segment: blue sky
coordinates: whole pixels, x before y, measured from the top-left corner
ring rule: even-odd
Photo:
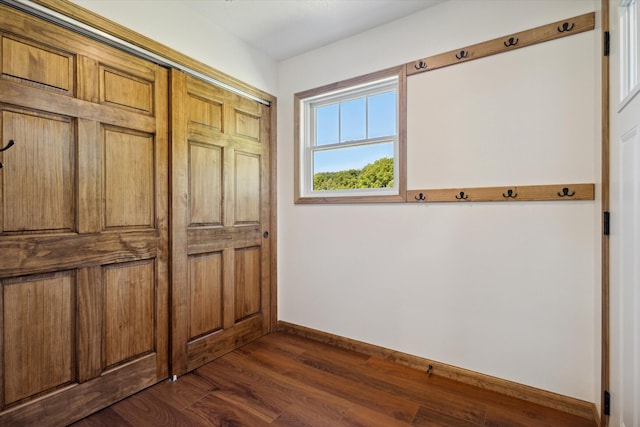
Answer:
[[[396,133],[396,108],[395,103],[396,95],[395,90],[374,95],[316,108],[316,142],[318,146],[393,135]],[[372,145],[347,147],[343,148],[337,147],[332,149],[314,152],[314,174],[318,172],[332,172],[351,169],[358,169],[383,157],[393,157],[393,142],[389,142]]]

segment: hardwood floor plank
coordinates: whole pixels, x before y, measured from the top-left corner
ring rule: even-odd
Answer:
[[[165,404],[170,405],[177,410],[182,410],[196,402],[204,397],[209,393],[215,390],[215,387],[206,381],[199,377],[194,375],[186,375],[179,378],[179,380],[174,382],[166,380],[148,389],[147,393],[152,397],[157,399]]]
[[[377,411],[403,421],[411,421],[417,412],[419,405],[413,402],[397,397],[390,393],[376,389],[360,382],[344,378],[329,372],[310,367],[299,361],[294,361],[279,359],[271,352],[267,354],[259,349],[250,354],[249,357],[261,363],[265,363],[280,371],[284,375],[332,394]]]
[[[478,424],[449,415],[429,408],[421,407],[418,412],[412,423],[413,426],[420,427],[462,427],[477,426]],[[479,425],[484,425],[483,423]]]
[[[593,427],[594,423],[584,418],[437,376],[384,360],[284,333],[275,333],[261,338],[219,358],[173,382],[162,382],[77,423],[75,427],[132,426],[234,426],[385,427],[432,426],[447,427],[478,426],[538,427],[544,426]]]
[[[418,403],[419,405],[455,418],[461,419],[476,425],[481,425],[484,421],[486,409],[485,405],[469,401],[442,390],[436,390],[428,384],[428,377],[425,375],[420,383],[405,380],[401,378],[396,378],[378,374],[375,370],[361,366],[346,366],[326,360],[322,357],[317,356],[318,353],[305,353],[296,358],[304,364],[355,382],[366,384],[370,387],[385,391],[401,398]]]
[[[246,408],[235,405],[226,400],[220,399],[217,395],[210,394],[203,398],[186,409],[186,412],[198,418],[201,425],[226,427],[231,426],[253,426],[257,427],[270,425],[270,421],[264,419],[252,413],[246,412]]]
[[[112,406],[115,412],[132,425],[137,427],[166,426],[207,426],[207,421],[194,416],[186,410],[178,410],[154,397],[146,390],[122,401]]]
[[[93,415],[77,422],[72,425],[75,427],[111,427],[115,426],[124,427],[135,427],[114,411],[112,407],[108,407]]]
[[[287,398],[286,394],[273,392],[279,386],[250,371],[234,362],[232,357],[223,357],[197,370],[196,375],[209,378],[219,390],[211,394],[219,399],[226,401],[266,421],[271,422],[281,414],[283,408],[291,405],[292,401]]]

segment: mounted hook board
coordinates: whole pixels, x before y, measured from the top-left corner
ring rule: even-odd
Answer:
[[[407,190],[407,202],[488,202],[511,201],[561,201],[584,200],[594,200],[595,188],[594,183],[585,183],[581,184],[566,184],[496,187],[459,188]]]
[[[405,64],[407,76],[429,71],[448,66],[529,46],[595,29],[595,12],[589,13],[538,27],[455,50],[424,58]]]

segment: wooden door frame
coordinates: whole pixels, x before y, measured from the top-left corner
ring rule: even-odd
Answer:
[[[601,252],[601,374],[600,418],[596,417],[601,427],[606,427],[609,423],[609,418],[605,413],[605,396],[609,389],[610,383],[610,239],[605,225],[610,211],[610,156],[609,152],[610,134],[610,58],[608,49],[610,22],[609,0],[601,0],[602,45],[605,50],[602,57],[601,94],[601,171],[602,193],[601,216],[602,223]]]

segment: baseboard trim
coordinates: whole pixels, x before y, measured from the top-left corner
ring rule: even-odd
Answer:
[[[579,416],[591,420],[599,426],[599,417],[598,412],[594,404],[589,402],[487,375],[446,364],[344,337],[302,326],[283,321],[278,321],[277,331],[289,333],[342,348],[358,352],[424,371],[431,365],[433,375],[437,375],[513,397]]]

